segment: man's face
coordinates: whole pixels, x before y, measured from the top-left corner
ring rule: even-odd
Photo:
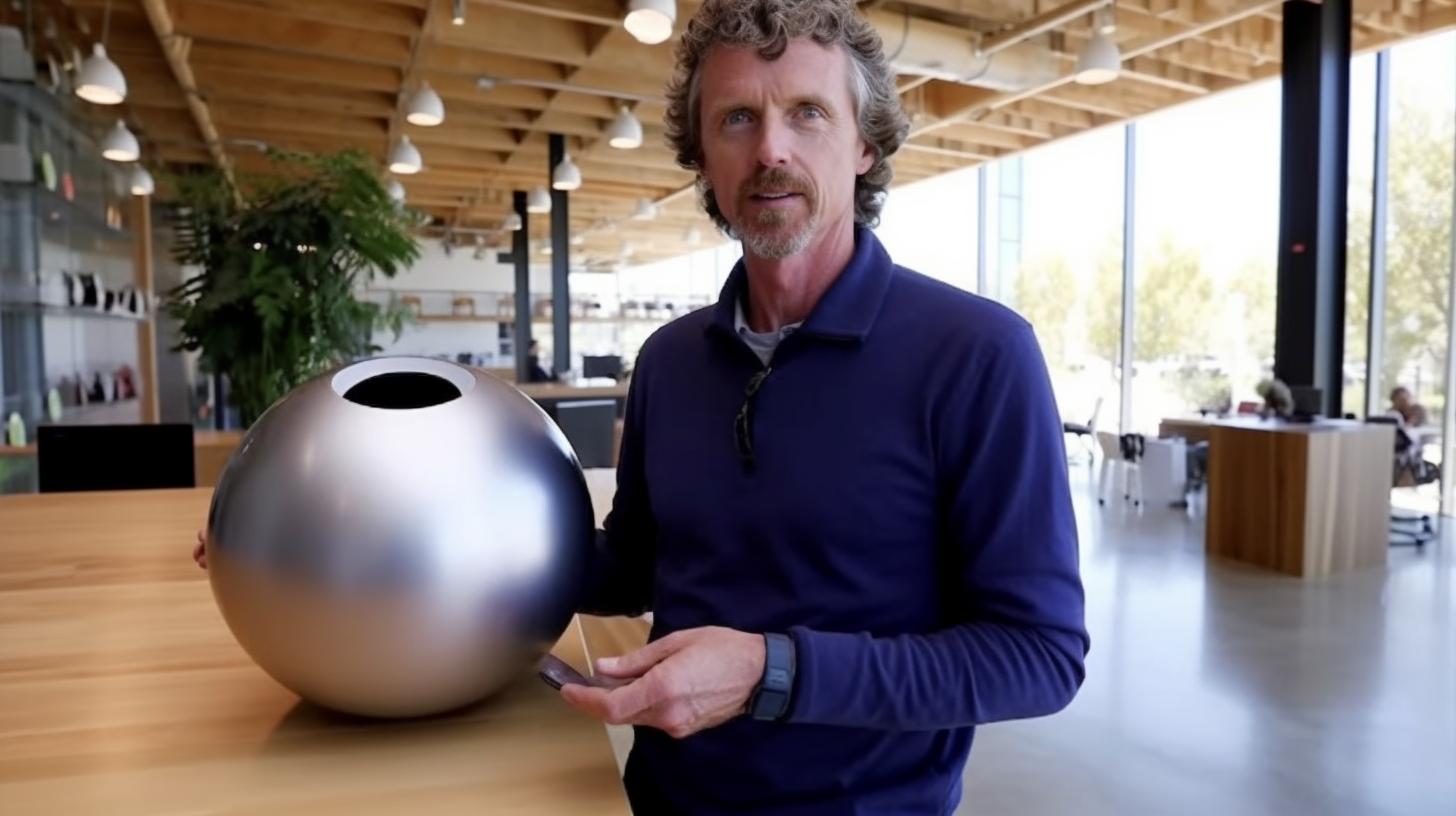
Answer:
[[[776,61],[765,61],[752,49],[718,46],[710,50],[700,69],[701,173],[712,188],[718,207],[752,254],[765,258],[783,258],[802,252],[824,229],[853,219],[855,178],[869,169],[875,156],[860,136],[850,84],[850,62],[842,48],[822,46],[808,39],[795,39]]]
[[[1411,400],[1409,392],[1404,389],[1399,389],[1392,394],[1392,402],[1394,407],[1403,410],[1409,406]]]

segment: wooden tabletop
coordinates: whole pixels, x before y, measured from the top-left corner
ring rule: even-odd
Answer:
[[[626,814],[628,810],[607,735],[600,724],[572,710],[530,672],[500,697],[457,714],[426,720],[391,722],[346,718],[309,706],[266,676],[238,647],[217,610],[206,578],[187,555],[208,506],[210,490],[0,496],[0,812],[49,814],[308,813]],[[586,667],[580,624],[575,621],[554,650],[570,663]]]

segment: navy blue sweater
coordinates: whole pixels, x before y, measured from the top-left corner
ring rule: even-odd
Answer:
[[[787,721],[767,724],[742,717],[683,740],[640,727],[626,773],[627,789],[639,814],[949,814],[960,799],[961,774],[977,724],[1049,714],[1066,706],[1080,685],[1088,644],[1061,425],[1043,359],[1029,324],[1004,307],[894,265],[870,230],[859,228],[853,258],[798,331],[781,343],[751,410],[752,467],[742,457],[734,427],[748,382],[764,366],[733,332],[734,304],[747,287],[742,262],[730,274],[718,304],[681,318],[655,333],[642,350],[630,388],[614,504],[600,542],[593,594],[582,609],[606,615],[654,610],[652,637],[708,624],[792,636],[799,663]]]

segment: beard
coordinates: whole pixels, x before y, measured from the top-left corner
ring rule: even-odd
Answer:
[[[737,211],[744,214],[750,210],[752,196],[762,193],[793,193],[801,196],[808,213],[800,213],[797,208],[788,209],[758,208],[753,214],[744,216],[735,226],[747,250],[758,257],[776,260],[786,258],[804,251],[817,230],[821,217],[820,198],[811,181],[781,168],[769,168],[760,172],[740,186],[737,195]]]

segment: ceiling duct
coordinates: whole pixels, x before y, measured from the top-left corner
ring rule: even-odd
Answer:
[[[863,16],[878,32],[883,40],[885,52],[897,73],[928,77],[1006,92],[1014,92],[1056,80],[1061,74],[1060,63],[1055,53],[1038,38],[1017,42],[986,56],[977,49],[978,33],[959,27],[880,9],[863,10]]]

